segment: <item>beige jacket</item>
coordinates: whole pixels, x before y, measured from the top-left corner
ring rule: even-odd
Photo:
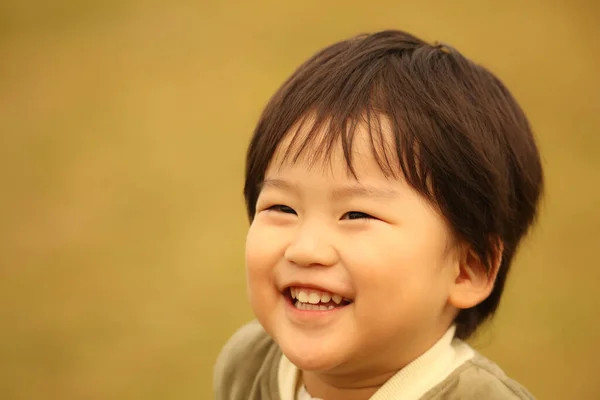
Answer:
[[[214,391],[216,400],[280,400],[278,376],[278,369],[282,354],[279,347],[257,322],[252,322],[236,332],[224,347],[216,362],[214,373]],[[444,380],[426,393],[420,400],[528,400],[535,399],[523,387],[505,375],[498,366],[477,352],[475,356],[457,368]]]

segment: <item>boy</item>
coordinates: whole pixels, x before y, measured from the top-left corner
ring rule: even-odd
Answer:
[[[538,151],[525,116],[507,89],[495,76],[448,46],[430,44],[402,31],[385,31],[344,40],[315,54],[288,79],[267,105],[249,145],[244,193],[251,222],[246,245],[246,267],[250,303],[258,321],[241,328],[226,344],[215,366],[216,399],[304,400],[419,399],[533,399],[526,390],[464,342],[496,310],[516,248],[534,220],[544,181]]]

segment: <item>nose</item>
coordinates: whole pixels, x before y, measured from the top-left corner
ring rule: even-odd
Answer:
[[[331,234],[329,234],[322,228],[315,226],[302,226],[299,230],[294,239],[289,245],[285,252],[285,259],[290,262],[303,267],[326,266],[333,266],[338,260],[338,253],[331,241]]]

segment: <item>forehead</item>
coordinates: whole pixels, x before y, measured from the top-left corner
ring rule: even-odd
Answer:
[[[341,174],[358,179],[362,176],[374,174],[397,177],[401,175],[400,171],[396,141],[388,118],[384,116],[373,117],[370,124],[364,119],[349,122],[345,124],[336,124],[330,120],[317,121],[313,115],[308,115],[297,122],[285,135],[277,147],[267,170],[267,175],[293,167],[298,167],[312,170],[316,169]]]

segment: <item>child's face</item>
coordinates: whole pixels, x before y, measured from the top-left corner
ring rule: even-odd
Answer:
[[[258,199],[255,218],[248,232],[246,250],[247,279],[251,305],[258,319],[292,362],[304,370],[348,373],[352,371],[394,368],[415,358],[435,342],[451,323],[455,311],[448,304],[448,297],[457,275],[458,262],[446,222],[428,202],[402,180],[385,177],[373,156],[368,133],[358,130],[353,147],[353,160],[358,180],[348,173],[341,146],[333,152],[330,162],[310,164],[303,155],[296,163],[280,162],[290,140],[283,142],[265,176],[265,184]],[[305,304],[326,301],[338,294],[323,307]],[[305,302],[296,308],[291,293]],[[337,305],[338,296],[351,300]],[[312,154],[309,148],[304,154]]]

